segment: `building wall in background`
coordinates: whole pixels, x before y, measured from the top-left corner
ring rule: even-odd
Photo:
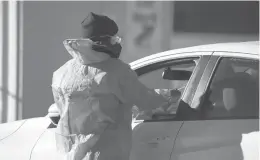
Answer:
[[[4,51],[3,46],[3,41],[4,37],[3,33],[4,29],[3,30],[4,23],[3,23],[4,21],[3,16],[4,18],[4,13],[3,2],[0,2],[0,50],[1,48],[0,53],[0,123],[3,122],[3,114],[4,110],[3,105],[3,77],[4,76],[3,71],[3,55]]]
[[[122,53],[122,59],[127,62],[130,62],[138,59],[152,54],[170,49],[170,33],[172,32],[171,28],[172,22],[171,12],[172,10],[171,6],[172,2],[150,1],[129,1],[127,4],[127,26],[128,26],[125,39],[125,43],[126,53]]]
[[[257,41],[259,40],[259,36],[258,35],[244,34],[226,34],[206,33],[174,33],[172,34],[171,43],[171,48],[174,49],[187,47],[199,45],[210,44],[218,43],[233,42],[253,41]]]
[[[254,41],[259,39],[259,1],[177,1],[172,3],[173,12],[172,16],[173,20],[172,31],[173,31],[171,45],[172,48],[178,48],[187,47],[195,45],[209,44],[214,43],[233,42],[250,41]]]
[[[18,14],[20,7],[21,2],[7,1],[1,2],[1,23],[1,35],[0,33],[1,39],[0,46],[1,50],[0,54],[0,79],[1,77],[0,84],[0,122],[13,121],[19,118],[18,112],[21,100],[19,92],[20,91],[19,82],[20,73],[19,72],[19,66],[20,62],[18,53],[20,48],[19,43],[20,31],[18,26],[20,22],[18,18],[20,14]]]

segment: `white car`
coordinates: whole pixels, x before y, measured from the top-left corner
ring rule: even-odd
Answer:
[[[141,116],[135,118],[132,123],[133,133],[133,144],[130,160],[243,160],[255,160],[259,158],[259,124],[259,42],[251,42],[229,43],[206,45],[173,50],[152,55],[141,59],[131,63],[132,68],[136,71],[139,76],[141,82],[150,88],[157,89],[169,89],[173,90],[172,94],[176,99],[176,103],[169,110],[168,114],[155,115],[150,119],[143,120]],[[55,137],[55,126],[52,122],[58,122],[59,116],[54,108],[50,108],[47,116],[38,118],[28,119],[0,125],[0,160],[52,160],[61,159],[56,150]]]

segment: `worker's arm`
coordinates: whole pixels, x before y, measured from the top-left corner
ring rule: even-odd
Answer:
[[[134,71],[129,68],[121,77],[119,86],[121,90],[122,99],[127,102],[130,103],[134,104],[138,107],[140,111],[147,111],[152,110],[156,108],[158,108],[162,106],[169,106],[169,101],[161,95],[154,90],[148,88],[138,80],[138,77]]]

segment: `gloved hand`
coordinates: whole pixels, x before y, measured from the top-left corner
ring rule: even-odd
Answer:
[[[170,104],[170,102],[166,103],[159,107],[153,110],[152,109],[152,114],[161,114],[166,113],[168,108],[169,108]]]
[[[152,116],[156,114],[167,114],[167,110],[170,106],[170,102],[166,102],[168,103],[165,103],[159,107],[155,109],[151,110],[143,111],[139,112],[137,117],[143,117],[141,118],[145,120],[152,119]]]

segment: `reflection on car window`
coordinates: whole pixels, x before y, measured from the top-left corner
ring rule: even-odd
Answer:
[[[259,111],[258,112],[259,96],[259,84],[258,86],[259,78],[259,61],[257,60],[242,59],[232,58],[223,58],[220,62],[213,77],[212,81],[206,93],[207,95],[202,105],[205,112],[204,116],[208,119],[221,118],[243,118],[258,117]]]
[[[183,63],[176,63],[175,65],[174,61],[168,65],[152,70],[146,72],[148,73],[145,73],[139,76],[139,80],[145,85],[149,88],[154,89],[159,93],[163,95],[167,98],[172,98],[177,103],[175,103],[169,108],[168,112],[171,113],[175,113],[177,109],[178,103],[179,100],[188,82],[190,77],[182,80],[171,80],[163,78],[163,74],[165,70],[169,69],[173,71],[179,70],[180,71],[190,71],[190,73],[192,73],[197,63],[198,59],[197,57],[196,59],[194,59],[184,60]],[[181,78],[183,77],[178,77]]]

